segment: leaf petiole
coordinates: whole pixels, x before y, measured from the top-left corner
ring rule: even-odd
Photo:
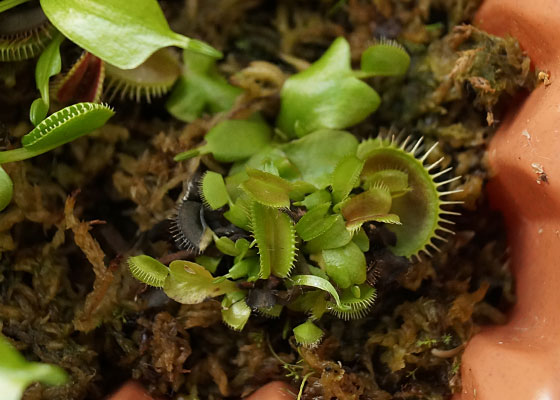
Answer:
[[[2,0],[4,1],[0,1],[0,13],[8,10],[21,4],[28,2],[30,0]]]

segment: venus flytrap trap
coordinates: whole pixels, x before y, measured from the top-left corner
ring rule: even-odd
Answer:
[[[86,51],[84,51],[67,72],[58,76],[51,85],[51,91],[54,99],[59,103],[63,105],[72,104],[78,102],[99,102],[103,89],[103,85],[105,78],[105,64],[101,59]]]
[[[56,32],[56,28],[50,23],[40,7],[36,5],[25,5],[20,7],[16,7],[24,2],[18,0],[10,1],[3,0],[0,4],[0,62],[10,62],[26,60],[37,56],[48,44]]]
[[[45,119],[30,132],[22,138],[22,147],[17,149],[0,152],[0,164],[28,159],[39,155],[70,142],[99,128],[105,124],[109,118],[114,115],[114,112],[109,106],[92,103],[79,103],[60,110]]]

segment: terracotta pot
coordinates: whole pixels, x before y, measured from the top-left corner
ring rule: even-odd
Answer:
[[[551,85],[539,87],[508,112],[491,144],[489,152],[492,169],[496,174],[488,186],[492,204],[504,214],[508,231],[508,239],[511,250],[511,266],[515,275],[518,302],[511,312],[508,325],[488,328],[473,338],[467,346],[462,363],[463,393],[455,399],[499,400],[560,399],[560,286],[560,155],[560,81],[556,82],[560,74],[560,2],[556,0],[485,0],[474,22],[486,31],[500,36],[509,35],[516,37],[537,68],[550,74]],[[549,183],[538,180],[540,167],[545,172]]]
[[[120,389],[106,400],[154,400],[140,384],[134,381],[130,381],[123,385]]]

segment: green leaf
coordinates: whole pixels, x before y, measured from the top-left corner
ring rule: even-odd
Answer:
[[[377,109],[380,103],[379,95],[368,85],[355,77],[350,64],[350,46],[344,38],[340,37],[336,39],[322,57],[307,69],[289,78],[285,83],[281,92],[281,106],[277,122],[279,129],[292,137],[296,136],[301,137],[319,129],[341,129],[352,126],[360,122]]]
[[[327,280],[323,278],[317,276],[311,275],[298,275],[293,277],[290,281],[295,286],[307,286],[316,288],[326,292],[330,294],[335,301],[338,306],[342,308],[346,308],[341,304],[338,293],[332,284]]]
[[[176,118],[185,122],[191,122],[200,117],[204,112],[215,113],[226,111],[232,108],[236,99],[242,92],[242,90],[229,84],[224,77],[220,75],[215,67],[215,59],[204,55],[191,52],[186,49],[183,56],[184,62],[183,73],[172,92],[166,104],[166,110]]]
[[[258,257],[252,257],[240,261],[233,265],[225,276],[225,277],[230,279],[235,280],[245,277],[257,278],[259,273],[260,268],[259,259]]]
[[[259,250],[260,260],[260,278],[267,279],[271,274],[281,278],[287,277],[291,272],[295,258],[296,242],[295,230],[291,218],[277,209],[265,206],[257,202],[254,202],[251,209],[251,219],[252,231]]]
[[[331,228],[337,219],[337,215],[326,215],[330,207],[330,203],[325,203],[325,204],[317,206],[308,212],[300,219],[296,225],[296,231],[301,238],[305,241],[309,241],[321,235]]]
[[[213,210],[221,208],[229,202],[229,196],[222,175],[212,171],[207,171],[201,181],[201,196],[205,204],[206,205]]]
[[[7,207],[11,201],[13,196],[13,183],[10,177],[2,167],[0,167],[0,212]]]
[[[224,213],[224,217],[233,224],[238,227],[247,231],[250,231],[250,219],[249,215],[250,213],[249,209],[252,202],[251,198],[245,194],[237,199],[234,204],[229,204],[229,210]]]
[[[392,41],[388,41],[373,45],[362,53],[361,64],[361,70],[369,76],[398,76],[406,74],[410,64],[410,57],[404,48],[396,42]]]
[[[217,161],[224,162],[232,162],[245,160],[265,147],[270,142],[272,134],[270,127],[264,121],[236,120],[227,120],[220,123],[210,130],[205,136],[206,144],[199,148],[178,154],[175,158],[176,161],[187,159],[198,155],[211,153]]]
[[[187,49],[214,57],[221,57],[221,53],[205,43],[184,36],[171,31],[157,0],[116,1],[112,0],[40,0],[41,7],[52,24],[68,38],[81,47],[105,61],[122,69],[132,69],[144,62],[149,56],[159,49],[164,47],[175,46]]]
[[[290,204],[290,198],[289,196],[293,186],[287,181],[275,175],[255,169],[249,168],[246,170],[249,179],[242,183],[241,188],[256,201],[268,207],[281,208],[289,208]]]
[[[298,206],[303,206],[310,210],[320,205],[331,202],[331,193],[326,190],[318,190],[313,193],[308,195],[301,201],[293,203]]]
[[[235,165],[230,175],[240,169],[251,168],[263,170],[272,164],[278,171],[278,175],[290,181],[297,180],[300,176],[299,172],[295,166],[290,161],[282,150],[277,147],[269,146],[260,150],[243,164]]]
[[[219,251],[226,255],[232,256],[236,256],[239,254],[239,250],[236,248],[235,244],[232,240],[225,236],[221,236],[223,237],[214,237],[214,241]]]
[[[68,379],[66,372],[62,369],[56,366],[35,362],[28,362],[9,342],[1,333],[0,335],[0,388],[3,400],[19,400],[27,386],[34,382],[39,382],[49,385],[60,385],[66,383]]]
[[[302,201],[306,195],[317,191],[317,188],[313,185],[307,182],[299,180],[297,180],[292,182],[291,183],[290,199],[294,201]]]
[[[354,187],[358,184],[360,176],[364,163],[364,161],[360,160],[354,155],[350,155],[342,160],[336,167],[333,173],[331,183],[333,200],[335,204],[340,202],[346,199]]]
[[[336,166],[342,159],[351,154],[355,154],[358,146],[358,140],[351,134],[344,131],[320,130],[297,140],[287,143],[281,147],[290,161],[299,171],[303,180],[313,185],[319,189],[325,188],[331,184],[331,180],[332,174]]]
[[[170,273],[166,279],[163,287],[164,291],[169,297],[182,304],[197,304],[202,302],[206,299],[216,297],[224,294],[233,292],[237,290],[235,283],[227,280],[216,284],[211,274],[202,266],[192,262],[179,260],[171,263],[169,267]]]
[[[44,120],[48,113],[49,106],[42,98],[38,98],[33,101],[30,108],[30,120],[34,126],[38,125],[42,120]]]
[[[360,284],[366,281],[366,260],[364,254],[354,242],[351,242],[342,247],[328,250],[323,250],[322,255],[326,270],[327,275],[342,288],[347,288],[355,284]]]
[[[312,254],[320,252],[321,250],[335,248],[343,246],[350,242],[352,240],[352,236],[346,227],[343,217],[339,214],[336,214],[336,219],[330,228],[324,233],[316,238],[313,239],[308,242],[305,248],[307,252]]]
[[[214,274],[216,270],[222,259],[222,257],[212,257],[204,255],[202,255],[195,258],[196,263],[200,264],[201,265],[205,268],[211,273]]]
[[[314,348],[321,340],[325,333],[310,320],[307,320],[306,322],[298,326],[293,329],[295,339],[297,343],[306,347]]]
[[[369,239],[363,228],[360,228],[357,233],[353,236],[353,242],[359,247],[362,252],[365,252],[369,251],[370,244]]]
[[[169,273],[169,269],[163,264],[157,260],[147,255],[141,255],[133,257],[129,257],[128,261],[129,269],[134,277],[144,283],[156,287],[163,287],[165,281]]]
[[[72,141],[97,129],[104,125],[108,119],[114,115],[114,111],[109,107],[104,105],[93,103],[78,103],[56,112],[44,120],[29,133],[22,138],[23,148],[0,152],[0,164],[10,162],[22,160],[39,155],[67,143]]]
[[[32,104],[31,121],[35,126],[46,117],[49,107],[50,102],[49,89],[49,78],[61,72],[61,66],[60,45],[64,40],[64,36],[57,31],[53,39],[42,52],[36,64],[35,75],[36,85],[41,95],[43,105],[41,106],[36,103],[38,99]]]
[[[247,322],[251,314],[251,309],[246,303],[243,292],[237,292],[232,296],[226,296],[222,302],[222,318],[224,323],[234,330],[241,331]]]

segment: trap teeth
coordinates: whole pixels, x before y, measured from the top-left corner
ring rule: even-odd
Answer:
[[[183,200],[178,206],[176,214],[173,219],[170,231],[177,246],[181,249],[189,250],[198,253],[202,252],[208,245],[211,240],[211,231],[208,227],[205,220],[202,203],[190,200]]]

